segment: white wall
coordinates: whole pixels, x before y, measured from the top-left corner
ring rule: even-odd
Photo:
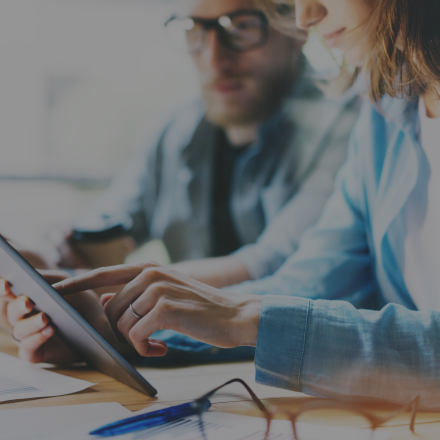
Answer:
[[[0,176],[18,175],[23,176],[46,175],[80,178],[98,178],[111,176],[120,161],[133,146],[141,129],[157,114],[174,103],[197,93],[196,79],[187,56],[175,50],[166,39],[162,25],[169,13],[169,2],[164,0],[1,0],[0,8]]]

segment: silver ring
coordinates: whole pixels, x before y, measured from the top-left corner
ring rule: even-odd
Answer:
[[[19,342],[17,343],[21,343],[21,340],[19,340],[14,336],[13,331],[13,327],[11,327],[10,330],[10,335],[14,341]]]
[[[130,302],[130,306],[129,307],[132,313],[136,318],[140,320],[140,319],[144,318],[143,317],[136,313],[134,309],[133,308],[132,304]]]

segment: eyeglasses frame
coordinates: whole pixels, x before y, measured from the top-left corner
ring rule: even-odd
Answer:
[[[296,422],[299,416],[305,412],[317,409],[339,409],[358,414],[362,416],[370,422],[372,432],[376,429],[404,412],[412,408],[411,417],[409,428],[414,435],[415,431],[415,421],[421,396],[416,396],[411,402],[383,417],[376,416],[359,404],[331,399],[327,400],[320,399],[302,404],[299,409],[294,412],[273,410],[268,410],[261,400],[257,396],[244,380],[239,378],[235,378],[215,388],[194,401],[197,407],[202,435],[204,440],[207,440],[201,416],[207,407],[206,401],[219,390],[228,385],[234,383],[239,383],[244,386],[250,395],[253,401],[263,413],[267,422],[267,428],[264,439],[266,440],[270,432],[270,425],[275,415],[283,415],[291,422],[294,438],[294,440],[300,440],[297,435]]]
[[[193,20],[194,22],[202,25],[205,31],[211,30],[211,29],[215,31],[220,42],[227,48],[236,52],[245,52],[257,49],[262,47],[267,43],[269,35],[269,21],[266,16],[262,11],[250,9],[251,10],[241,9],[242,10],[237,10],[230,13],[224,14],[217,18],[213,19],[207,19],[195,17],[181,17],[177,15],[172,15],[164,24],[165,29],[172,21],[187,18]],[[257,16],[261,19],[263,25],[262,28],[262,36],[259,42],[249,47],[250,48],[241,49],[234,46],[230,43],[227,37],[227,33],[224,27],[220,22],[221,18],[226,17],[232,20],[234,18],[241,15],[245,15],[247,14]]]

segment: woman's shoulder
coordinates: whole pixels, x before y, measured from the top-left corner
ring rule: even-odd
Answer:
[[[397,143],[401,143],[405,136],[408,136],[408,124],[415,124],[414,114],[408,111],[413,103],[399,99],[393,98],[386,95],[379,104],[374,104],[366,98],[361,111],[352,135],[351,149],[351,153],[362,170],[369,188],[377,187],[380,182],[386,160],[389,155],[394,155],[399,149],[394,148]]]
[[[378,103],[373,103],[369,98],[365,97],[361,113],[361,117],[372,126],[386,126],[393,129],[401,129],[409,124],[416,124],[417,105],[418,99],[400,98],[392,97],[388,95],[384,95]]]
[[[386,148],[392,138],[399,131],[408,129],[411,125],[415,125],[417,121],[417,102],[413,100],[409,100],[391,97],[386,94],[379,103],[373,103],[369,98],[365,98],[354,132],[355,140],[363,144],[367,144],[374,149],[379,148],[382,150]]]

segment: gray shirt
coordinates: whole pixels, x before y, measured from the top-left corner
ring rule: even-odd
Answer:
[[[240,245],[244,247],[235,254],[245,265],[252,279],[274,272],[296,248],[302,232],[317,221],[325,203],[332,191],[335,174],[345,160],[349,134],[357,115],[358,99],[346,98],[335,101],[325,100],[321,91],[304,74],[298,81],[294,92],[280,111],[259,127],[257,140],[234,163],[230,196],[230,212]],[[158,238],[163,240],[173,262],[214,256],[211,229],[212,178],[214,153],[221,129],[206,120],[203,102],[195,101],[178,110],[164,123],[151,128],[149,137],[134,154],[99,200],[88,210],[97,213],[127,212],[134,218],[133,238],[139,243]],[[290,243],[278,243],[280,237],[290,237]],[[290,233],[279,234],[279,228],[290,228]]]

